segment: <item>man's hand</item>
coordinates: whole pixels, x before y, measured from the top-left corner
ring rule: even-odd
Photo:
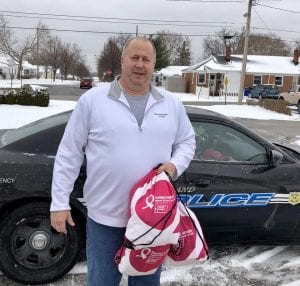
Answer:
[[[50,212],[50,215],[51,225],[57,232],[61,232],[62,233],[67,234],[67,229],[66,225],[67,223],[72,226],[75,226],[75,224],[72,218],[70,210],[65,210],[63,211],[54,211]]]
[[[166,163],[161,165],[158,169],[158,173],[160,173],[164,171],[168,173],[171,177],[172,179],[176,178],[177,172],[176,168],[174,164],[170,162],[168,162]]]

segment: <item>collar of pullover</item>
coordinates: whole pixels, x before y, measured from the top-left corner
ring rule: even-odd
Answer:
[[[119,99],[121,95],[122,91],[118,83],[119,78],[122,76],[118,75],[111,84],[108,96],[115,99]],[[150,91],[152,95],[155,100],[159,100],[163,98],[163,94],[162,96],[157,89],[151,84],[150,87]]]

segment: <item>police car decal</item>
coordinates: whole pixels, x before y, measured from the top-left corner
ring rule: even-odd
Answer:
[[[180,194],[180,199],[190,207],[193,208],[224,208],[247,207],[263,207],[272,204],[288,204],[293,205],[300,204],[300,192],[292,192],[288,194],[264,193],[249,193],[219,194],[215,194],[210,197],[206,199],[204,194]],[[86,207],[86,202],[84,198],[79,198],[77,199]]]
[[[223,208],[246,207],[262,207],[266,206],[270,204],[288,204],[295,205],[300,203],[300,192],[295,192],[287,194],[265,193],[249,193],[219,194],[215,194],[205,200],[204,194],[181,194],[180,196],[183,202],[187,203],[188,206],[192,208]]]

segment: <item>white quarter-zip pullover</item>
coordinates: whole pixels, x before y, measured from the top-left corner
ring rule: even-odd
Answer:
[[[85,155],[87,162],[87,177],[83,192],[87,204],[88,216],[95,221],[102,224],[117,227],[125,227],[128,220],[128,211],[129,193],[134,184],[152,169],[160,163],[171,162],[176,166],[178,176],[187,168],[194,154],[195,148],[194,132],[180,99],[169,92],[164,90],[158,90],[152,85],[142,124],[139,125],[129,105],[116,80],[112,84],[93,88],[81,96],[70,118],[56,156],[53,174],[51,211],[65,210],[70,209],[69,202],[69,197],[77,177]]]

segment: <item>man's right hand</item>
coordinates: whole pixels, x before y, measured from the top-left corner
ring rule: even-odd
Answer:
[[[50,217],[51,225],[57,232],[61,232],[62,233],[67,234],[67,226],[66,228],[67,223],[72,226],[75,226],[75,224],[72,218],[70,210],[65,210],[63,211],[51,211],[50,213]]]

